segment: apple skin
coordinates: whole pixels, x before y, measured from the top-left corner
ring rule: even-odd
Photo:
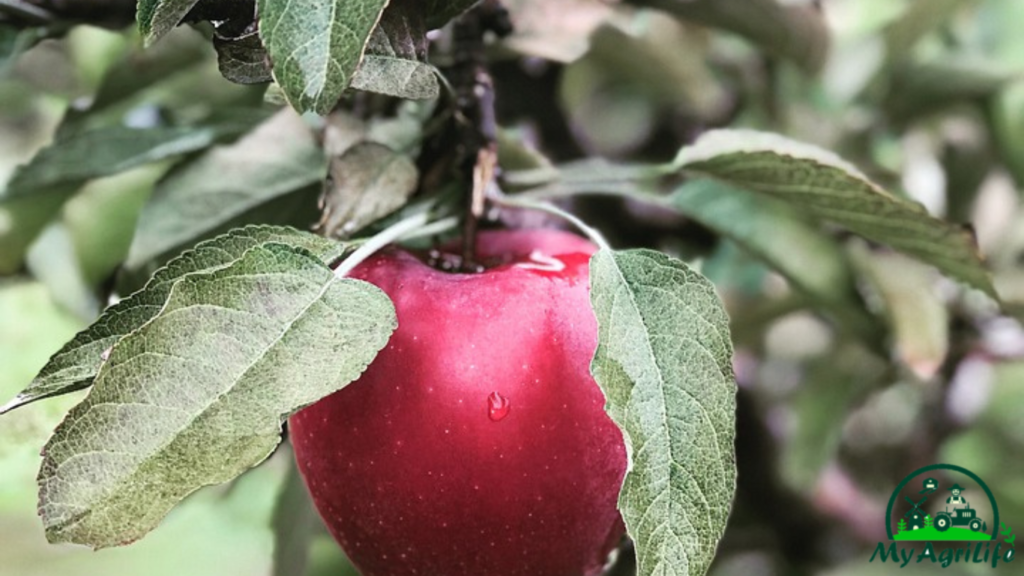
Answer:
[[[603,409],[604,397],[588,369],[597,344],[597,325],[589,301],[588,263],[596,246],[576,235],[552,230],[485,231],[478,235],[478,260],[501,263],[476,274],[447,273],[431,267],[406,251],[390,248],[357,266],[350,276],[375,284],[393,299],[399,324],[386,347],[356,382],[294,415],[289,424],[297,462],[315,504],[327,527],[364,576],[595,576],[625,531],[615,502],[628,464],[622,434]]]

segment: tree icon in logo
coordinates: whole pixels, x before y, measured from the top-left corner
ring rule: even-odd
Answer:
[[[887,511],[887,533],[890,539],[906,541],[967,541],[994,540],[998,537],[999,516],[997,504],[988,486],[974,473],[964,468],[948,464],[935,464],[915,471],[909,475],[897,486],[890,499]],[[894,521],[896,526],[896,534],[892,533]],[[973,496],[967,497],[968,487]]]

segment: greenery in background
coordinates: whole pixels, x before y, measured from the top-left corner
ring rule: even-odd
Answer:
[[[614,247],[658,250],[602,252],[593,265],[595,312],[627,318],[621,333],[603,333],[593,372],[610,399],[610,413],[629,434],[662,447],[652,455],[701,472],[715,502],[687,502],[683,483],[666,476],[660,496],[635,487],[658,476],[640,459],[620,501],[643,575],[665,566],[690,574],[733,574],[870,574],[865,555],[884,532],[881,504],[906,471],[942,460],[973,469],[994,489],[1005,518],[1024,518],[1024,463],[1008,457],[1023,448],[1024,372],[1024,216],[1019,197],[1024,177],[1024,6],[1007,0],[641,0],[612,4],[591,0],[506,0],[514,31],[489,40],[486,52],[497,96],[499,185],[512,204],[553,200],[600,229]],[[462,0],[329,2],[260,0],[258,24],[251,4],[187,0],[140,0],[137,33],[121,20],[55,13],[45,26],[0,12],[0,179],[8,182],[0,193],[0,398],[17,405],[74,392],[0,417],[0,574],[338,574],[350,569],[305,504],[287,454],[276,454],[251,473],[191,496],[138,545],[94,554],[45,547],[32,488],[40,448],[85,387],[96,386],[47,446],[41,476],[43,517],[48,539],[106,546],[142,537],[183,496],[259,464],[278,443],[281,417],[353,379],[391,333],[392,313],[378,292],[335,279],[327,268],[375,233],[417,214],[434,221],[459,211],[458,129],[457,75],[462,57],[448,28],[427,38],[473,4]],[[92,435],[73,432],[95,402],[132,403],[118,370],[138,351],[155,347],[192,359],[195,391],[232,391],[230,410],[184,407],[192,423],[132,421],[145,440],[130,461],[87,486],[57,475],[61,460],[116,444],[124,430],[91,425]],[[273,284],[244,288],[235,304],[274,312],[244,328],[249,361],[304,375],[288,397],[261,374],[202,365],[214,342],[183,343],[173,338],[174,310],[221,304],[253,269],[274,275]],[[714,393],[703,399],[712,409],[697,436],[630,410],[630,390],[687,390],[669,374],[643,378],[676,363],[731,383],[731,349],[740,392],[736,409]],[[208,454],[182,449],[212,426],[260,412],[258,440]],[[142,510],[132,489],[163,461],[188,472]],[[709,523],[665,534],[651,504],[661,496]],[[673,451],[706,438],[721,431],[721,459],[702,459]],[[670,285],[691,316],[658,315],[654,297]],[[714,556],[732,494],[731,432],[736,419],[739,480],[729,524]],[[335,356],[343,349],[345,375],[325,378],[313,353]],[[671,344],[692,328],[711,355]],[[705,280],[680,259],[707,275],[729,314],[729,326]],[[675,538],[700,540],[700,549],[666,546]],[[613,294],[629,294],[633,310],[612,306]],[[637,342],[649,343],[653,358],[632,357]],[[153,364],[154,379],[183,379]],[[524,217],[506,208],[499,217],[512,224]],[[210,465],[211,455],[228,459],[230,470]],[[296,328],[275,337],[273,322]],[[315,228],[339,243],[299,231]],[[95,510],[102,521],[78,523]]]

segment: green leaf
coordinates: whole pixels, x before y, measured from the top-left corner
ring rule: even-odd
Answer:
[[[655,181],[664,175],[664,170],[661,166],[646,164],[621,164],[613,163],[601,158],[589,158],[551,167],[543,166],[539,168],[506,172],[502,176],[502,183],[511,190],[522,191],[526,190],[529,195],[548,198],[581,194],[595,194],[629,196],[647,196],[659,193]]]
[[[28,274],[44,283],[50,291],[52,299],[65,310],[84,320],[89,321],[97,315],[101,306],[94,287],[88,285],[80,262],[76,257],[74,239],[63,221],[57,220],[46,227],[39,235],[26,254],[25,264]]]
[[[26,165],[19,168],[0,197],[0,201],[24,195],[35,194],[40,190],[63,185],[78,185],[89,179],[115,174],[146,164],[200,150],[214,143],[218,138],[237,131],[238,126],[183,127],[138,129],[116,126],[72,135],[42,150]]]
[[[896,67],[892,74],[891,84],[883,102],[883,108],[893,123],[899,126],[906,126],[914,120],[957,104],[975,102],[979,104],[995,94],[1013,78],[1012,74],[986,60],[960,57],[946,57],[933,62],[907,63]]]
[[[352,81],[352,88],[408,99],[435,99],[440,91],[436,70],[426,62],[427,45],[426,30],[421,4],[405,1],[390,4],[383,14],[378,26],[373,30],[362,61]]]
[[[46,446],[39,476],[39,508],[49,541],[77,543],[99,548],[132,542],[149,532],[174,505],[198,488],[228,481],[265,459],[279,443],[282,422],[288,415],[338,390],[357,378],[387,341],[396,326],[394,308],[382,291],[362,281],[336,278],[331,269],[305,251],[270,242],[250,249],[238,262],[212,272],[187,276],[174,285],[165,306],[153,319],[116,343],[86,399],[72,410]]]
[[[630,0],[635,4],[661,9],[687,20],[733,32],[748,39],[770,53],[792,60],[808,72],[818,72],[826,61],[830,40],[828,28],[820,10],[808,5],[795,5],[779,0]]]
[[[232,145],[216,147],[168,175],[157,187],[150,201],[143,209],[126,265],[127,269],[138,269],[154,258],[216,232],[221,226],[249,210],[318,182],[324,178],[326,161],[309,127],[291,110],[286,108]]]
[[[828,315],[836,319],[840,325],[863,338],[873,339],[878,336],[873,321],[865,312],[856,294],[849,261],[838,242],[809,221],[806,216],[781,200],[736,188],[714,181],[701,179],[687,182],[668,197],[666,203],[674,209],[730,239],[780,273],[796,289],[811,297]]]
[[[423,11],[426,16],[426,23],[429,29],[441,28],[451,20],[479,2],[479,0],[393,0],[392,4],[396,5],[407,4],[413,2],[421,2],[423,6]]]
[[[369,49],[352,81],[351,88],[383,94],[400,98],[420,100],[430,99],[438,97],[440,89],[436,69],[428,64],[377,52],[376,47],[372,53]]]
[[[373,29],[376,25],[388,0],[257,0],[260,17],[260,34],[272,62],[274,77],[285,93],[293,107],[300,111],[313,111],[325,116],[333,109],[352,79]]]
[[[563,63],[571,63],[587,53],[590,35],[603,23],[609,21],[615,12],[611,4],[589,0],[505,0],[502,4],[507,9],[514,26],[513,34],[502,40],[502,45],[526,56],[532,56]]]
[[[824,234],[819,228],[810,224],[804,216],[784,202],[709,180],[694,180],[677,189],[668,199],[669,205],[704,225],[734,240],[741,246],[769,263],[798,288],[815,297],[828,301],[843,300],[852,293],[853,284],[848,262],[838,243]]]
[[[107,308],[96,322],[78,334],[54,354],[26,389],[0,410],[0,414],[38,400],[79,390],[91,385],[99,370],[109,349],[123,337],[140,328],[160,312],[175,284],[180,280],[191,275],[209,273],[234,264],[250,249],[269,243],[283,244],[306,250],[326,264],[336,260],[347,249],[345,245],[308,233],[282,227],[264,226],[251,226],[236,230],[200,244],[194,249],[182,254],[157,271],[143,289]]]
[[[141,168],[109,177],[92,181],[81,188],[76,196],[68,201],[62,212],[62,219],[69,232],[84,278],[90,287],[99,287],[113,275],[126,257],[131,244],[139,214],[157,182],[167,171],[167,166],[155,165]]]
[[[810,359],[805,368],[807,375],[793,392],[791,408],[794,419],[793,427],[781,449],[780,467],[786,480],[805,493],[813,493],[829,463],[835,461],[842,442],[844,423],[870,393],[890,384],[893,376],[884,357],[847,343],[841,343],[828,354]]]
[[[146,45],[150,45],[162,38],[165,34],[178,25],[199,0],[138,0],[137,17],[139,29]]]
[[[8,73],[20,54],[48,36],[50,32],[44,28],[22,28],[0,23],[0,79]]]
[[[1024,80],[1016,80],[1004,87],[992,98],[988,115],[988,125],[994,141],[1000,152],[1001,157],[1019,187],[1024,189]]]
[[[289,461],[287,474],[275,504],[271,525],[274,538],[273,561],[273,576],[303,576],[306,572],[312,543],[319,520],[300,472],[295,462],[292,450],[286,450]]]
[[[563,77],[562,97],[566,98],[570,92],[581,91],[573,99],[588,101],[616,92],[682,111],[698,118],[721,117],[729,97],[709,67],[709,44],[705,35],[695,34],[693,28],[666,14],[641,10],[631,19],[604,23],[590,35],[590,51],[579,61],[569,66],[567,74],[575,68],[581,67],[575,87],[569,85],[569,77]],[[595,119],[580,115],[576,125],[581,127]],[[637,62],[644,62],[645,66],[637,66]]]
[[[419,60],[414,45],[414,33],[425,42],[425,30],[413,30],[386,25],[383,19],[381,25],[374,29],[362,60],[351,81],[350,88],[409,99],[432,99],[438,97],[440,90],[436,68]],[[253,32],[234,38],[214,37],[214,45],[218,53],[220,70],[223,76],[232,82],[250,84],[269,82],[273,79],[269,57],[257,33]]]
[[[628,531],[636,544],[639,575],[666,574],[704,576],[726,524],[734,494],[736,472],[734,447],[736,402],[728,319],[711,283],[681,263],[661,253],[648,250],[617,252],[602,250],[592,257],[590,265],[591,298],[599,328],[599,343],[590,369],[607,398],[606,410],[623,431],[631,461],[618,502]]]
[[[886,314],[893,329],[896,352],[900,360],[923,380],[928,380],[935,376],[943,364],[949,351],[949,313],[939,295],[936,283],[938,279],[934,269],[900,254],[879,252],[873,253],[863,247],[854,251],[854,260],[866,280],[865,288],[869,290]]]
[[[969,5],[975,3],[975,0],[930,0],[926,2],[915,1],[910,3],[899,17],[885,28],[884,33],[887,60],[894,62],[906,59],[920,40],[949,21],[952,16]]]
[[[238,127],[235,123],[203,127],[134,129],[119,126],[72,134],[38,153],[29,163],[18,169],[4,191],[0,192],[0,220],[9,221],[10,226],[0,226],[0,273],[10,273],[20,266],[27,247],[68,198],[87,180],[126,171],[142,165],[185,154],[208,147],[219,138],[236,132]]]
[[[401,208],[416,189],[418,182],[418,170],[409,156],[396,152],[381,144],[366,141],[355,145],[330,162],[330,181],[323,200],[324,211],[320,226],[328,236],[346,236],[381,218]]]
[[[889,245],[936,267],[947,274],[985,292],[995,298],[996,294],[971,234],[967,230],[932,217],[919,204],[896,197],[872,182],[855,168],[830,152],[773,134],[742,130],[715,130],[705,134],[694,144],[681,150],[674,164],[676,169],[713,178],[736,186],[782,199],[818,218],[836,223],[870,240]]]
[[[181,71],[203,63],[207,55],[208,45],[191,31],[183,30],[179,33],[170,35],[160,46],[142,50],[137,49],[129,51],[119,62],[113,64],[103,79],[89,109],[92,113],[121,102],[145,90],[155,84]]]
[[[218,34],[214,36],[213,44],[218,56],[218,66],[222,75],[230,81],[242,84],[257,84],[273,81],[268,55],[257,32],[251,32],[237,37],[223,37]]]
[[[1013,175],[1018,187],[1024,189],[1024,80],[1017,80],[1003,88],[989,101],[988,127],[1002,160]]]

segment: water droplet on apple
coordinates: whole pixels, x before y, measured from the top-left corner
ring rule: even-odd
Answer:
[[[508,414],[510,410],[510,400],[495,391],[490,394],[487,398],[488,406],[488,415],[491,420],[496,422],[505,418]]]

